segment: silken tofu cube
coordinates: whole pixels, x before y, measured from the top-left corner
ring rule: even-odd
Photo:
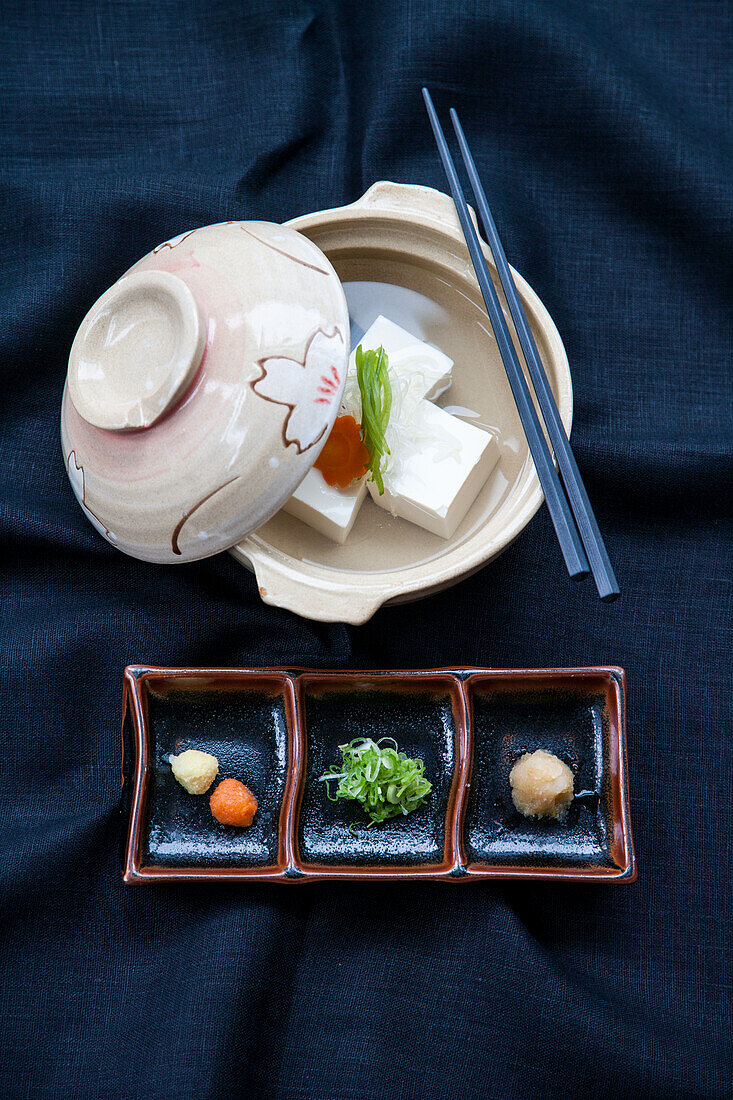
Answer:
[[[359,510],[367,492],[364,478],[345,489],[329,486],[318,469],[312,468],[303,481],[285,505],[283,510],[338,543],[343,544],[351,531]]]
[[[427,401],[419,407],[417,427],[424,441],[418,451],[400,455],[392,470],[384,475],[385,492],[381,495],[372,481],[368,487],[373,500],[379,506],[443,538],[450,538],[465,516],[499,459],[499,449],[496,437],[487,431],[462,421]]]
[[[434,400],[450,387],[452,379],[453,360],[438,349],[420,340],[390,320],[380,315],[369,328],[359,342],[365,351],[383,347],[388,356],[391,375],[408,383],[415,397]],[[355,352],[351,353],[349,371],[355,373]]]

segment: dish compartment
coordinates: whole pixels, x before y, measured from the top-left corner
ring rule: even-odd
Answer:
[[[167,670],[140,674],[140,670],[127,670],[126,709],[125,783],[134,783],[137,790],[135,844],[129,846],[126,875],[147,877],[231,874],[243,866],[251,876],[282,874],[289,864],[287,794],[292,782],[292,762],[295,756],[295,702],[292,682],[286,676],[255,671],[241,673]],[[216,822],[209,809],[209,796],[218,782],[228,776],[243,777],[256,793],[259,806],[251,828],[239,829]],[[168,756],[192,748],[200,749],[217,757],[220,771],[209,792],[193,797],[174,778]],[[132,737],[137,749],[134,780],[132,774]]]
[[[456,864],[455,809],[459,766],[463,756],[461,740],[465,726],[463,694],[455,678],[440,674],[419,676],[381,675],[346,677],[342,674],[305,674],[299,679],[304,738],[304,765],[296,829],[298,862],[302,870],[326,875],[357,870],[363,875],[386,874],[388,868],[420,870],[424,874],[445,874]],[[390,738],[405,755],[422,759],[433,788],[424,805],[411,814],[372,825],[357,803],[341,800],[334,802],[327,797],[326,783],[318,779],[332,764],[341,762],[340,745],[359,737]]]
[[[618,835],[613,821],[623,810],[613,791],[619,781],[618,731],[622,720],[622,693],[620,680],[612,675],[593,675],[590,669],[587,674],[573,678],[544,673],[519,676],[514,673],[469,676],[467,686],[472,719],[470,736],[471,774],[463,831],[468,874],[483,874],[496,867],[520,869],[531,862],[538,874],[573,868],[584,875],[589,867],[594,875],[615,874],[629,863],[621,831]],[[563,821],[525,817],[514,807],[509,779],[510,770],[521,755],[545,748],[568,764],[573,772],[575,797]]]
[[[123,743],[124,880],[128,883],[189,879],[301,882],[332,879],[473,881],[490,878],[572,879],[590,881],[632,881],[636,876],[627,794],[624,672],[617,668],[526,670],[455,669],[370,672],[324,672],[302,669],[159,669],[135,666],[125,672]],[[372,826],[357,802],[329,800],[321,775],[341,760],[339,745],[364,737],[393,737],[401,751],[424,760],[426,775],[434,787],[424,804],[410,814]],[[541,747],[562,757],[574,770],[576,796],[565,821],[524,819],[513,807],[508,775],[516,758]],[[209,812],[209,795],[189,796],[173,777],[168,757],[187,748],[200,748],[219,758],[219,780],[231,776],[245,781],[260,803],[252,827],[243,830],[220,825]]]

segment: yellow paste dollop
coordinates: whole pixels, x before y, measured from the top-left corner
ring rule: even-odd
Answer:
[[[208,753],[194,749],[189,749],[176,756],[170,754],[169,761],[175,778],[188,793],[196,795],[205,793],[209,788],[218,774],[219,763],[216,757]]]

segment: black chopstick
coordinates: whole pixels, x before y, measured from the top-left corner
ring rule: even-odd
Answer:
[[[427,88],[423,88],[422,92],[438,148],[479,285],[494,332],[508,379],[538,476],[569,574],[572,578],[580,580],[588,575],[589,567],[580,536],[543,433],[542,428],[500,306],[466,202],[446,140]]]
[[[471,153],[456,111],[451,108],[450,115],[481,219],[515,327],[571,508],[585,549],[600,598],[605,601],[611,601],[619,595],[619,587],[591,505],[571,448],[534,339]]]

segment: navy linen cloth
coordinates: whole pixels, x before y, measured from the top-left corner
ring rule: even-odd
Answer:
[[[731,8],[723,1],[484,0],[127,2],[6,3],[0,7],[1,289],[0,537],[2,544],[0,943],[0,1095],[4,1098],[310,1098],[314,1100],[597,1097],[719,1098],[731,1095],[731,586],[730,73]],[[604,607],[592,587],[568,581],[545,508],[502,558],[451,591],[379,614],[361,629],[311,623],[260,603],[251,575],[226,554],[192,565],[160,568],[120,556],[88,525],[67,484],[58,439],[59,406],[70,344],[86,309],[128,266],[158,242],[196,225],[240,217],[273,220],[352,201],[379,178],[445,187],[419,91],[428,83],[440,110],[456,105],[471,140],[509,257],[544,299],[567,345],[575,389],[574,446],[624,591],[620,602]],[[129,663],[344,667],[624,665],[628,673],[631,801],[640,879],[632,886],[583,885],[122,887],[118,851],[122,670]]]

